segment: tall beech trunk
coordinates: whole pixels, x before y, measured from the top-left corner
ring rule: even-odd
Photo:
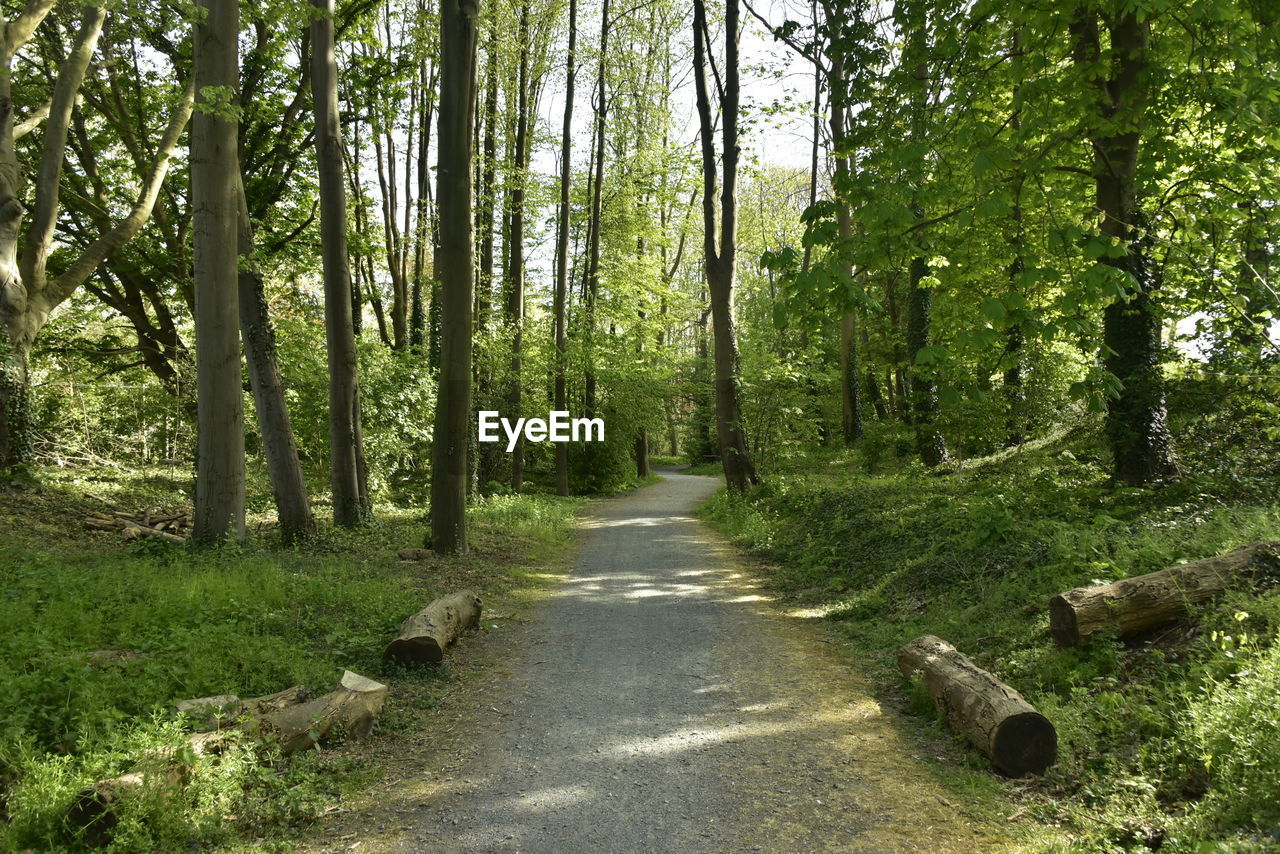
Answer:
[[[241,176],[237,170],[238,224],[237,233],[240,268],[238,276],[238,300],[241,331],[262,445],[275,500],[283,542],[292,545],[312,535],[316,529],[285,397],[276,346],[275,330],[271,322],[265,298],[262,277],[251,261],[254,239]]]
[[[608,105],[607,80],[607,57],[609,30],[609,0],[602,0],[598,67],[596,84],[595,133],[593,144],[593,169],[588,237],[585,291],[584,298],[585,308],[583,324],[586,359],[584,382],[584,410],[588,418],[596,415],[596,378],[594,361],[595,311],[599,288],[600,242],[606,126]],[[592,446],[588,443],[586,452],[590,458]]]
[[[1131,9],[1107,19],[1110,57],[1103,57],[1098,14],[1080,7],[1070,23],[1074,60],[1094,86],[1097,128],[1092,138],[1095,155],[1093,167],[1096,204],[1103,217],[1101,232],[1124,248],[1124,255],[1100,259],[1130,277],[1126,297],[1107,306],[1104,312],[1105,367],[1122,383],[1119,395],[1108,400],[1106,431],[1112,452],[1114,478],[1125,485],[1136,486],[1177,476],[1178,470],[1168,427],[1163,380],[1160,368],[1161,326],[1153,294],[1159,284],[1149,258],[1149,243],[1139,235],[1141,212],[1135,184],[1143,119],[1148,99],[1148,25]],[[1104,58],[1109,72],[1099,71]]]
[[[1005,445],[1012,448],[1024,442],[1026,396],[1023,381],[1023,366],[1025,343],[1024,329],[1019,321],[1009,324],[1006,334],[1006,346],[1004,356],[1003,390],[1007,408]],[[1014,256],[1008,270],[1011,292],[1021,293],[1023,286],[1022,281],[1025,265],[1026,238],[1021,198],[1026,179],[1025,171],[1019,169],[1015,172],[1014,201],[1011,214]],[[1012,94],[1014,104],[1020,103],[1022,71],[1020,31],[1015,31],[1011,41],[1011,52],[1014,57],[1015,81]],[[1014,109],[1011,118],[1011,126],[1016,133],[1021,131],[1021,109]]]
[[[471,421],[472,319],[474,268],[471,185],[478,0],[441,0],[441,86],[438,139],[437,199],[439,208],[441,305],[440,366],[432,456],[430,547],[443,554],[467,552],[465,516],[468,473],[468,441]]]
[[[356,527],[368,521],[371,515],[362,443],[357,359],[352,321],[351,280],[347,242],[346,201],[339,118],[333,24],[334,0],[312,0],[319,14],[311,25],[312,59],[311,72],[316,131],[315,136],[320,189],[322,256],[329,377],[329,408],[330,468],[334,522],[341,527]]]
[[[55,4],[55,0],[31,0],[17,16],[0,26],[0,472],[18,471],[30,461],[30,355],[37,336],[53,310],[74,293],[106,257],[133,239],[149,218],[170,165],[170,161],[193,110],[194,83],[187,88],[158,144],[131,211],[80,253],[60,274],[50,278],[46,264],[55,237],[61,177],[75,102],[102,30],[106,10],[92,6],[85,7],[70,51],[59,67],[49,103],[20,122],[16,120],[11,81],[13,58],[31,38]],[[26,211],[23,168],[16,154],[15,141],[44,122],[44,130],[31,212]]]
[[[739,109],[739,0],[727,0],[725,10],[725,49],[722,97],[720,104],[722,135],[719,240],[717,247],[716,207],[717,183],[713,120],[706,75],[707,53],[711,47],[704,0],[695,0],[693,20],[695,89],[700,129],[703,181],[704,255],[714,334],[714,355],[717,440],[727,484],[731,491],[742,492],[759,480],[748,452],[739,401],[738,358],[733,305],[736,258],[736,185],[739,154],[738,133]]]
[[[238,255],[239,196],[238,123],[225,104],[210,103],[195,114],[191,138],[191,189],[193,214],[198,456],[192,540],[208,544],[244,537],[245,474],[238,301]],[[210,89],[234,92],[239,83],[238,64],[239,4],[205,0],[206,20],[196,25],[194,36],[194,80],[201,97]]]
[[[569,0],[568,41],[566,63],[565,105],[561,139],[559,205],[557,213],[556,258],[556,275],[553,301],[555,361],[554,370],[554,408],[558,411],[566,411],[568,406],[566,371],[569,233],[570,227],[570,195],[572,144],[572,122],[576,76],[577,0]],[[567,443],[555,443],[555,478],[557,495],[569,496],[568,447]]]
[[[926,260],[921,256],[911,258],[907,326],[907,344],[910,369],[909,388],[911,420],[914,427],[918,453],[925,466],[935,467],[947,461],[945,442],[935,423],[939,410],[937,385],[932,368],[923,366],[919,360],[920,352],[930,345],[933,290],[923,282],[930,273]],[[929,82],[926,56],[926,9],[920,0],[912,0],[909,15],[911,19],[907,50],[913,64],[912,73],[915,83],[911,115],[911,136],[917,142],[924,140]],[[914,205],[917,219],[924,220],[924,211],[917,200]]]
[[[529,140],[529,28],[530,0],[521,3],[518,30],[519,53],[516,128],[512,163],[513,173],[509,227],[509,261],[507,271],[506,316],[512,329],[511,374],[508,402],[510,418],[521,417],[522,403],[523,333],[525,310],[525,287],[524,226]],[[511,487],[517,493],[523,490],[524,466],[524,440],[519,436],[511,453]]]
[[[849,178],[850,159],[846,143],[846,99],[842,39],[843,21],[847,13],[840,4],[824,3],[824,9],[834,47],[828,50],[829,61],[830,123],[834,164],[833,183],[837,189],[837,227],[841,243],[852,241],[852,226],[849,205],[843,194]],[[842,314],[839,358],[841,374],[842,433],[845,444],[854,444],[864,436],[862,396],[859,380],[858,342],[856,338],[856,317],[851,311]],[[842,273],[852,280],[853,263],[846,259],[841,262]]]
[[[937,384],[931,368],[921,366],[918,360],[920,352],[930,344],[933,293],[931,288],[920,284],[929,273],[928,266],[922,257],[911,258],[910,285],[906,337],[911,369],[907,391],[910,399],[911,421],[914,426],[918,453],[926,466],[935,467],[947,461],[948,457],[944,439],[934,424],[939,411]]]

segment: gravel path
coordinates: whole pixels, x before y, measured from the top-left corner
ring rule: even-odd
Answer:
[[[416,771],[383,800],[382,812],[363,812],[363,829],[386,830],[356,850],[447,852],[650,852],[993,851],[1004,846],[982,826],[968,818],[901,737],[845,657],[832,648],[827,634],[780,614],[736,563],[733,549],[690,515],[718,486],[718,481],[664,470],[665,481],[624,497],[597,502],[570,579],[536,611],[532,620],[498,642],[507,673],[467,702],[479,712],[459,716],[465,735],[450,761]]]

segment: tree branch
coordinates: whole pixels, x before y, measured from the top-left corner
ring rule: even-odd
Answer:
[[[20,264],[21,275],[31,297],[38,298],[46,283],[46,265],[56,223],[62,167],[67,147],[67,139],[76,98],[100,35],[105,17],[105,9],[101,7],[86,7],[70,54],[60,67],[53,92],[36,187],[34,210],[25,238]]]
[[[149,217],[170,165],[172,155],[193,111],[195,89],[194,78],[189,83],[160,142],[149,174],[144,182],[133,210],[119,223],[91,245],[49,286],[45,301],[48,308],[52,308],[68,298],[105,258],[133,238],[141,229]]]

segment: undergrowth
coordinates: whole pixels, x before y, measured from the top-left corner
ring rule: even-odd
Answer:
[[[1012,684],[1054,722],[1059,734],[1059,761],[1042,779],[1010,788],[1024,802],[1017,810],[1056,831],[1040,838],[1040,845],[1068,851],[1262,851],[1280,846],[1280,591],[1241,588],[1137,644],[1098,638],[1081,650],[1057,650],[1048,634],[1048,598],[1073,587],[1145,573],[1184,561],[1220,554],[1255,540],[1280,540],[1280,458],[1246,415],[1185,412],[1179,432],[1184,477],[1154,489],[1117,488],[1108,482],[1099,425],[1091,424],[943,472],[927,472],[905,455],[888,459],[883,449],[903,444],[903,429],[872,424],[872,459],[860,451],[818,453],[789,473],[773,475],[744,498],[719,493],[701,511],[709,521],[768,560],[769,583],[810,613],[835,622],[891,695],[902,682],[893,667],[892,650],[921,634],[937,634]],[[975,769],[988,766],[957,737],[955,743]],[[930,716],[929,704],[916,702],[909,709]]]

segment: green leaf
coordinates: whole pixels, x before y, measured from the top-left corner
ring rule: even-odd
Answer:
[[[981,311],[994,323],[999,323],[1004,321],[1008,313],[1005,305],[1003,301],[996,297],[985,297],[981,303]]]

